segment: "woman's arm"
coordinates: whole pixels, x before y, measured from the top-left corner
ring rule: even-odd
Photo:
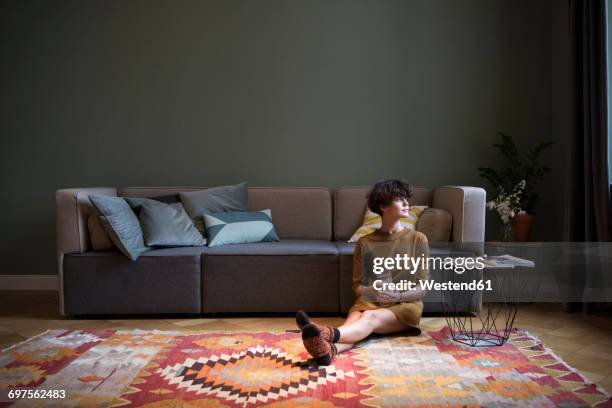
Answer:
[[[421,234],[421,239],[419,240],[418,251],[417,256],[422,256],[426,261],[424,265],[422,264],[416,274],[420,282],[429,280],[430,275],[428,259],[430,254],[429,251],[429,247],[428,240],[425,234]]]
[[[372,302],[383,302],[378,299],[378,292],[371,286],[367,286],[363,285],[362,257],[361,240],[358,240],[354,249],[353,260],[352,288],[356,298],[362,298],[367,301]]]

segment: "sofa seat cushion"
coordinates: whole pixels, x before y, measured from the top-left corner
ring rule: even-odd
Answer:
[[[344,241],[333,241],[334,244],[338,250],[339,251],[339,255],[353,255],[355,247],[355,245],[357,244]]]
[[[338,249],[332,242],[321,240],[295,239],[282,239],[281,241],[275,242],[266,242],[242,244],[230,244],[212,248],[206,247],[204,251],[205,256],[228,255],[238,256],[242,255],[249,256],[282,255],[290,256],[299,255],[338,255]]]
[[[191,256],[199,258],[205,250],[204,247],[171,247],[165,248],[153,249],[142,254],[141,257],[178,257]],[[82,253],[71,254],[67,254],[66,257],[116,257],[121,254],[115,249],[111,250],[103,251],[90,251]],[[137,263],[137,261],[132,261],[132,263]]]
[[[201,269],[202,247],[197,247],[156,249],[146,252],[136,261],[131,261],[118,251],[87,252],[80,254],[69,254],[64,257],[63,285],[64,289],[65,313],[71,315],[110,314],[184,313],[201,313]]]

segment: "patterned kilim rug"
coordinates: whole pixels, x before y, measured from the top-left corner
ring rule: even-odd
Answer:
[[[612,402],[606,392],[590,382],[547,349],[538,339],[522,331],[515,331],[508,343],[501,347],[472,348],[452,341],[447,328],[415,337],[396,336],[371,338],[349,352],[344,353],[328,368],[309,365],[298,333],[195,333],[129,330],[67,331],[51,330],[0,353],[0,388],[29,387],[40,390],[66,390],[66,398],[62,400],[19,400],[14,406],[52,405],[57,406],[112,406],[251,407],[264,405],[273,407],[396,406],[470,406],[502,407],[513,406],[559,407],[612,406]]]

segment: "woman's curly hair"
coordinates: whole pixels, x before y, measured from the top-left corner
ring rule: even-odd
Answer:
[[[367,198],[367,203],[370,210],[377,214],[382,216],[382,207],[385,207],[389,205],[396,199],[409,199],[412,195],[409,184],[403,181],[395,179],[391,179],[376,183],[369,192]]]

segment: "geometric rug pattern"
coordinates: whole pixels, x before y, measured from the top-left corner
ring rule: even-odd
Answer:
[[[40,390],[66,390],[66,399],[25,400],[0,402],[0,406],[47,406],[238,407],[401,407],[467,406],[472,407],[612,407],[612,401],[607,393],[557,357],[536,338],[525,331],[515,329],[507,343],[500,347],[472,347],[453,341],[447,328],[415,336],[389,336],[371,337],[350,351],[341,354],[328,366],[318,366],[309,361],[298,332],[271,333],[265,332],[226,333],[126,330],[51,330],[0,352],[0,388],[24,387]]]

